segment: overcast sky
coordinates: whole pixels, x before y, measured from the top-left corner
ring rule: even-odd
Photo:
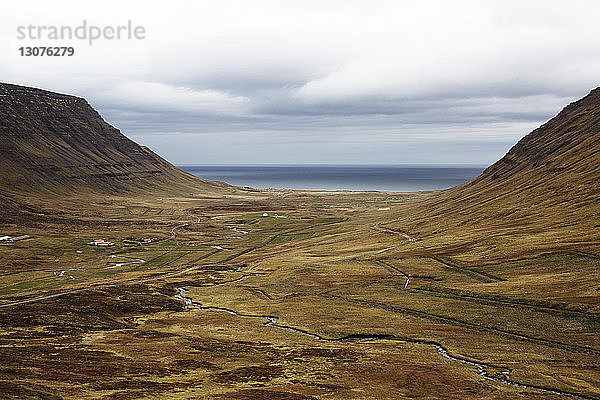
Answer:
[[[600,1],[336,1],[120,1],[17,1],[0,4],[0,80],[86,97],[108,122],[139,143],[147,145],[176,164],[276,164],[321,163],[350,164],[488,164],[499,158],[521,137],[557,113],[565,105],[600,85]],[[80,26],[85,18],[88,25],[107,26],[126,25],[128,21],[145,28],[145,39],[98,40],[90,46],[85,40],[17,39],[18,26]],[[74,46],[73,57],[21,57],[19,46]]]

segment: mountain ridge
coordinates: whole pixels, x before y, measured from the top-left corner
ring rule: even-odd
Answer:
[[[0,83],[0,161],[0,188],[6,191],[26,192],[48,190],[57,192],[87,190],[103,192],[121,192],[181,186],[196,186],[225,187],[225,184],[205,181],[183,171],[166,161],[146,147],[138,145],[104,120],[96,110],[83,98],[39,89],[5,83]]]
[[[585,153],[587,149],[577,148],[590,138],[600,139],[600,93],[600,87],[590,91],[588,95],[567,105],[554,117],[525,136],[509,150],[507,154],[490,166],[478,177],[469,183],[473,184],[488,178],[492,180],[513,176],[528,167],[537,168],[551,164],[549,157],[575,150]],[[600,152],[600,148],[596,148],[597,141],[590,148],[594,149],[594,154]],[[554,168],[567,169],[569,164]]]
[[[536,253],[549,249],[560,249],[580,248],[582,243],[600,243],[600,88],[596,88],[584,97],[566,106],[554,117],[521,139],[499,160],[484,170],[482,174],[470,181],[458,186],[424,196],[418,202],[406,203],[387,222],[389,228],[410,232],[439,246],[441,252],[453,243],[461,246],[472,245],[485,250],[485,257],[500,259],[514,253],[529,251]]]

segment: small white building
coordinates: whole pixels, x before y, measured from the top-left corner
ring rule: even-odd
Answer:
[[[90,245],[95,246],[100,246],[105,247],[112,246],[115,244],[112,242],[108,242],[104,240],[100,239],[97,239],[89,243]]]

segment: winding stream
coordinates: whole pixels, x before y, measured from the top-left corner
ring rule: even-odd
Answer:
[[[76,278],[72,275],[66,275],[67,272],[72,271],[85,270],[82,268],[68,268],[66,269],[56,270],[52,273],[57,277],[61,277],[68,276],[71,280],[75,280]]]
[[[377,342],[410,343],[432,347],[441,356],[451,361],[475,367],[480,375],[485,379],[511,386],[580,399],[591,400],[599,400],[597,398],[546,387],[524,384],[510,379],[511,370],[507,368],[500,368],[489,364],[473,361],[463,357],[450,354],[441,344],[431,341],[404,338],[391,335],[381,335],[353,334],[338,338],[327,338],[305,330],[286,325],[278,324],[279,317],[267,315],[258,315],[239,313],[231,309],[220,307],[209,307],[196,303],[191,298],[184,296],[188,291],[182,287],[178,287],[174,297],[184,302],[187,308],[194,308],[200,310],[225,312],[237,317],[259,319],[264,321],[263,326],[284,330],[309,337],[316,340],[327,342],[350,342],[359,340]],[[0,304],[0,308],[35,302],[75,293],[137,283],[144,283],[178,276],[197,269],[213,265],[214,264],[207,264],[190,267],[182,270],[156,276],[134,280],[74,289],[52,294]],[[375,252],[328,262],[335,262],[358,259],[366,256],[388,252],[400,246],[396,246]],[[258,272],[244,275],[233,280],[216,283],[210,286],[217,286],[241,281],[252,276],[266,275]],[[130,258],[134,261],[119,263],[105,268],[114,268],[129,264],[144,263],[143,259]],[[191,224],[190,223],[175,226],[170,230],[171,239],[175,237],[177,229]],[[53,272],[57,276],[65,276],[65,271],[76,270],[77,269],[60,269]],[[416,240],[404,233],[393,231],[415,243]],[[240,234],[247,234],[247,232],[230,226],[229,228]],[[406,279],[404,287],[407,288],[410,279],[408,275],[402,273]],[[234,272],[240,272],[246,265],[240,265]],[[196,215],[193,224],[198,223],[200,219]],[[128,258],[126,257],[113,255],[112,258]],[[220,218],[226,216],[216,216],[211,219]],[[380,230],[385,229],[375,225]],[[495,375],[493,371],[500,371]]]
[[[327,338],[305,330],[286,325],[282,325],[278,323],[279,318],[275,316],[246,314],[222,307],[206,306],[196,303],[190,298],[184,295],[189,291],[182,287],[177,287],[178,292],[174,297],[184,302],[187,308],[193,308],[206,311],[218,311],[225,312],[237,317],[267,320],[262,324],[267,327],[271,327],[288,331],[307,336],[320,341],[331,342],[346,342],[360,340],[386,342],[401,342],[410,343],[428,346],[435,349],[439,355],[449,360],[476,367],[479,375],[488,380],[516,387],[533,390],[580,399],[589,400],[597,400],[597,398],[589,397],[579,394],[562,391],[557,389],[525,384],[510,379],[511,370],[507,368],[501,369],[492,365],[474,361],[458,356],[452,355],[441,344],[431,341],[420,340],[396,337],[392,335],[377,335],[353,334],[338,338]],[[254,275],[245,275],[233,281],[218,283],[213,286],[239,281]],[[500,369],[500,375],[494,375],[491,371]]]
[[[119,256],[114,254],[109,256],[112,258],[117,258],[130,259],[133,261],[126,261],[118,263],[101,268],[103,269],[112,269],[121,267],[126,265],[133,264],[139,264],[147,262],[143,259],[124,256]],[[71,271],[84,271],[89,268],[65,268],[61,269],[53,270],[53,274],[57,277],[67,277],[73,280],[77,279],[72,275],[67,273]],[[93,267],[89,269],[94,269]]]
[[[237,233],[242,234],[247,234],[250,232],[243,230],[241,230],[236,227],[232,226],[228,226],[226,227]]]
[[[119,263],[118,263],[104,267],[103,269],[112,269],[120,267],[131,264],[138,264],[145,263],[146,261],[142,259],[123,256],[112,255],[109,257],[114,258],[132,259],[134,261],[127,261]]]

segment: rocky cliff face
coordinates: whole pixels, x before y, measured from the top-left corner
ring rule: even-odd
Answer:
[[[201,185],[207,183],[192,176],[175,167],[149,150],[133,142],[108,123],[89,105],[85,99],[22,86],[0,83],[0,191],[15,190],[49,189],[61,191],[65,189],[75,190],[88,189],[103,191],[127,191],[180,184]]]

